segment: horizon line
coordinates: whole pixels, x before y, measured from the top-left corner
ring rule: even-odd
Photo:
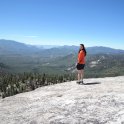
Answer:
[[[73,44],[75,45],[71,44],[73,45],[65,44],[61,45],[63,44],[60,45],[52,44],[53,45],[43,44],[34,44],[26,43],[14,40],[10,39],[2,39],[4,38],[0,39],[1,40],[9,41],[13,41],[19,43],[25,44],[25,45],[38,46],[36,47],[41,46],[54,46],[58,47],[61,46],[59,47],[66,46],[77,46],[77,47],[81,45],[79,44],[77,45]],[[86,48],[93,47],[104,47],[118,50],[124,50],[124,49],[112,47],[99,45],[100,46],[86,46]]]

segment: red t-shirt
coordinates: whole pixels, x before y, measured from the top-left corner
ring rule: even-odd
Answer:
[[[78,54],[78,63],[81,64],[85,64],[85,54],[83,50],[81,50]]]

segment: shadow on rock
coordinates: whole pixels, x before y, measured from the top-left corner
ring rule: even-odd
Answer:
[[[92,82],[88,83],[83,84],[85,85],[92,85],[101,84],[101,82]]]

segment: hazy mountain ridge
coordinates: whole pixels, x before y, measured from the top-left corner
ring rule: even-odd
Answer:
[[[124,54],[124,50],[118,49],[114,49],[109,47],[97,46],[93,46],[95,47],[90,47],[88,48],[88,52],[91,54],[99,54],[97,53],[101,54],[99,53],[106,54]]]
[[[2,39],[1,41],[0,39],[0,54],[2,55],[6,55],[10,54],[8,55],[15,54],[30,54],[31,53],[32,54],[39,51],[40,50],[36,47],[31,45],[29,45],[22,43],[11,40],[6,40]]]
[[[64,45],[66,46],[51,46],[50,48],[50,46],[46,49],[45,50],[43,45],[42,47],[41,45],[38,47],[37,47],[34,45],[30,45],[10,40],[5,40],[1,39],[0,42],[0,54],[25,54],[23,53],[28,54],[26,53],[33,54],[41,54],[42,56],[51,57],[56,56],[54,57],[63,56],[73,53],[73,54],[77,53],[77,52],[79,48],[79,46],[73,46],[75,45],[70,46]],[[88,54],[96,54],[100,53],[109,54],[124,54],[124,50],[115,49],[107,47],[98,46],[96,47],[87,47],[87,50]]]
[[[47,49],[42,48],[38,48],[35,46],[25,44],[14,41],[4,40],[0,40],[0,62],[5,64],[8,68],[9,73],[10,72],[17,72],[15,73],[22,72],[34,72],[41,73],[41,72],[45,73],[56,74],[71,73],[76,71],[75,65],[77,60],[77,55],[79,47],[77,46],[61,46],[53,48]],[[124,60],[124,50],[120,50],[104,47],[90,47],[86,49],[88,53],[87,55],[86,72],[87,77],[107,76],[113,76],[122,75],[124,71],[124,64],[123,66]],[[102,56],[104,56],[104,59],[101,59]],[[100,71],[99,73],[97,72]]]

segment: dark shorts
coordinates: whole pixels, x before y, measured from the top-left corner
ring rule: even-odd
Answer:
[[[85,66],[85,64],[77,64],[76,68],[78,69],[76,70],[83,70]]]

